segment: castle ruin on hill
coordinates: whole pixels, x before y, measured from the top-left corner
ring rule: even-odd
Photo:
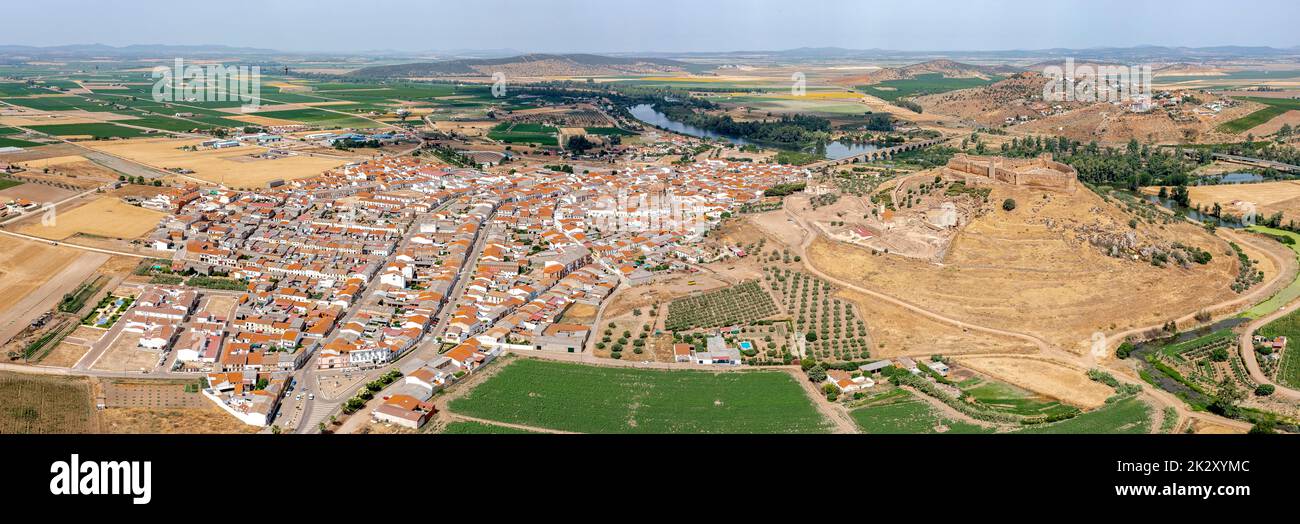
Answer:
[[[967,185],[987,184],[992,180],[1014,185],[1072,193],[1077,189],[1077,172],[1073,167],[1053,160],[1050,154],[1044,154],[1034,159],[1014,159],[992,156],[977,156],[958,153],[952,157],[943,169],[946,175],[961,177]]]

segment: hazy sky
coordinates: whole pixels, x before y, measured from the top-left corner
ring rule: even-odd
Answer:
[[[113,45],[144,44],[221,44],[297,51],[503,49],[536,52],[585,51],[595,52],[772,50],[806,47],[878,48],[904,50],[986,50],[1151,45],[1189,46],[1258,45],[1285,47],[1300,45],[1300,0],[1083,0],[856,0],[446,0],[404,1],[382,0],[137,0],[128,2],[40,0],[5,3],[0,44],[47,45],[98,43]]]

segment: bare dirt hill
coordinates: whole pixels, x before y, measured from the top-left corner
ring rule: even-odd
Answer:
[[[1008,118],[1027,117],[1038,117],[1050,108],[1043,100],[1043,91],[1048,79],[1037,73],[1019,73],[990,85],[918,97],[915,101],[921,105],[925,112],[946,115],[988,126],[1002,125]]]
[[[1132,229],[1128,222],[1136,217],[1084,188],[1071,195],[1001,184],[994,186],[989,200],[997,204],[1010,197],[1019,204],[1011,212],[999,208],[972,221],[958,233],[942,265],[893,255],[873,255],[871,250],[820,238],[808,250],[809,261],[828,274],[974,324],[1028,333],[1082,355],[1089,351],[1091,334],[1162,323],[1211,304],[1238,296],[1229,287],[1238,273],[1238,262],[1226,242],[1191,224],[1137,221]],[[1116,241],[1141,246],[1167,246],[1176,242],[1208,251],[1214,258],[1207,264],[1167,264],[1160,268],[1145,260],[1112,256],[1105,243]]]

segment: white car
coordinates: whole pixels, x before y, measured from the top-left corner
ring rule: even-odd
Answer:
[[[314,394],[309,394],[308,396],[308,400],[314,400]]]

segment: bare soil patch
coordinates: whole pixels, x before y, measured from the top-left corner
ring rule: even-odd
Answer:
[[[1150,263],[1107,256],[1079,235],[1072,225],[1124,233],[1130,216],[1083,188],[1071,197],[1056,194],[1045,200],[1041,191],[1001,185],[993,187],[992,203],[1011,197],[1022,204],[1013,212],[996,211],[973,220],[958,233],[941,265],[890,255],[874,255],[867,249],[819,238],[808,249],[808,259],[818,268],[833,276],[887,294],[932,311],[978,325],[1028,333],[1080,354],[1087,353],[1092,333],[1159,324],[1237,295],[1228,287],[1237,274],[1237,262],[1225,242],[1190,224],[1139,224],[1140,234],[1196,246],[1213,253],[1213,260],[1205,265],[1154,267]]]
[[[954,359],[959,363],[998,379],[1026,389],[1033,392],[1084,408],[1096,408],[1104,405],[1107,398],[1114,394],[1114,390],[1108,386],[1092,381],[1086,376],[1085,371],[1050,361],[1033,358],[1000,356],[962,356]]]

